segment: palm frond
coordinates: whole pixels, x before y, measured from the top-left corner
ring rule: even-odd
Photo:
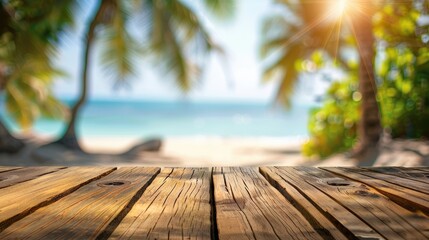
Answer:
[[[62,34],[73,25],[73,15],[78,2],[71,0],[57,1],[53,0],[39,1],[18,1],[11,0],[2,2],[2,9],[7,8],[9,13],[14,13],[6,16],[2,15],[7,31],[0,32],[0,63],[6,71],[2,71],[2,86],[5,93],[5,106],[8,112],[18,123],[21,127],[28,128],[38,118],[42,116],[53,117],[63,117],[66,113],[64,106],[56,99],[51,89],[54,79],[63,73],[54,67],[53,60],[57,53],[57,45]]]
[[[286,74],[287,71],[296,71],[295,67],[295,62],[300,59],[301,59],[303,51],[302,45],[294,45],[294,46],[284,51],[283,54],[278,57],[276,61],[273,62],[264,69],[263,74],[263,81],[268,82],[266,81],[274,80],[277,73],[282,73]],[[288,66],[292,66],[291,70]]]
[[[126,26],[130,13],[126,6],[120,2],[114,7],[116,8],[110,10],[111,18],[109,24],[106,24],[103,32],[100,37],[101,40],[104,45],[102,49],[102,56],[101,60],[103,68],[107,76],[108,76],[114,80],[116,84],[123,84],[127,82],[128,78],[134,75],[136,71],[135,63],[135,59],[138,53],[138,49],[136,41],[128,31],[129,28]]]
[[[145,18],[146,22],[144,30],[147,31],[146,36],[150,43],[148,45],[152,53],[156,58],[157,62],[162,66],[162,71],[167,73],[171,76],[182,91],[186,92],[190,90],[193,85],[199,81],[204,64],[203,59],[211,52],[216,51],[222,55],[224,50],[213,41],[193,10],[183,2],[179,0],[163,1],[146,0],[143,5],[150,14],[146,15],[151,19]]]
[[[236,1],[234,0],[204,0],[203,3],[207,10],[215,16],[223,20],[227,20],[232,18],[236,10]]]
[[[265,58],[269,56],[272,52],[281,51],[287,47],[286,44],[289,38],[287,37],[281,36],[281,37],[270,39],[265,41],[261,44],[260,51],[260,56],[261,58]]]
[[[166,63],[167,71],[171,72],[175,77],[176,82],[180,89],[185,92],[189,91],[192,85],[192,83],[197,77],[198,79],[199,69],[196,65],[192,64],[190,60],[186,58],[186,56],[180,44],[179,40],[175,34],[173,27],[167,22],[167,27],[164,31],[169,43],[169,47],[164,52],[164,57],[166,57]]]
[[[284,7],[294,12],[294,17],[298,18],[297,22],[290,20],[285,14],[279,13],[271,16],[265,19],[262,30],[264,37],[260,46],[260,56],[266,62],[271,60],[273,56],[277,56],[276,60],[270,64],[264,70],[263,81],[274,79],[280,80],[279,88],[275,100],[287,106],[290,104],[290,99],[295,81],[298,81],[299,69],[295,69],[295,63],[312,55],[312,53],[318,50],[322,50],[327,53],[330,58],[325,59],[329,61],[333,59],[341,64],[345,62],[339,55],[340,47],[345,45],[346,38],[343,34],[343,28],[340,22],[328,22],[328,13],[327,8],[330,6],[328,1],[285,0],[275,0],[275,3]]]
[[[276,96],[275,98],[276,102],[283,104],[286,108],[290,108],[291,106],[291,99],[293,92],[294,88],[298,81],[297,82],[298,73],[293,65],[287,65],[283,75],[280,79],[280,84],[277,91]]]
[[[9,75],[5,91],[6,99],[6,108],[11,116],[24,128],[28,128],[38,118],[42,116],[56,118],[61,118],[65,117],[66,113],[65,107],[55,98],[51,89],[52,84],[54,79],[59,76],[62,76],[62,72],[54,68],[49,64],[40,60],[36,55],[35,58],[29,56],[24,59],[16,59],[14,62],[15,70]]]

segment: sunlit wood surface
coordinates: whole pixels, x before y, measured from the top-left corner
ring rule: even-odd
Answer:
[[[390,167],[380,168],[338,168],[278,167],[244,168],[232,167],[198,168],[103,167],[0,167],[0,239],[429,239],[429,167],[413,168]]]

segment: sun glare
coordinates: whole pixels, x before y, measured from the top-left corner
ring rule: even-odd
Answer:
[[[331,4],[332,4],[332,16],[335,18],[341,18],[344,14],[345,13],[347,8],[347,4],[348,0],[333,0]]]

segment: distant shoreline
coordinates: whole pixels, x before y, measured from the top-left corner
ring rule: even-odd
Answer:
[[[281,108],[274,108],[264,105],[240,104],[208,103],[195,103],[185,104],[173,102],[166,103],[146,102],[132,102],[94,101],[86,104],[78,121],[77,132],[79,136],[87,137],[98,136],[115,136],[138,137],[163,136],[171,137],[190,136],[255,137],[284,137],[307,136],[308,132],[307,127],[309,112],[314,106],[310,105],[297,105],[288,112]],[[35,133],[52,136],[59,136],[65,128],[65,121],[44,119],[39,119],[32,128]],[[5,118],[5,122],[14,133],[20,132],[17,126],[10,118]]]
[[[301,155],[301,148],[304,138],[266,137],[259,138],[255,137],[213,137],[207,136],[167,137],[162,138],[162,146],[159,152],[140,152],[130,155],[121,154],[137,143],[141,143],[145,139],[124,137],[91,137],[81,138],[80,142],[86,153],[74,152],[57,145],[38,148],[52,139],[38,135],[27,135],[28,144],[26,149],[14,155],[0,154],[0,165],[11,166],[64,166],[87,165],[130,166],[193,167],[232,166],[357,166],[353,159],[349,159],[343,154],[337,154],[325,160],[319,161],[311,160]],[[429,166],[429,142],[413,140],[394,140],[382,145],[380,154],[374,166]]]

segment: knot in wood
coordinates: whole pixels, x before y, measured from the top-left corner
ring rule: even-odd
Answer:
[[[130,182],[128,181],[120,180],[116,180],[114,181],[107,181],[101,182],[97,184],[100,187],[113,187],[122,186],[130,184]]]
[[[340,178],[333,178],[328,180],[327,179],[326,183],[331,186],[349,186],[351,183],[348,181],[344,179]]]
[[[355,193],[356,195],[368,197],[372,198],[376,198],[380,197],[376,194],[363,190],[357,190]]]

